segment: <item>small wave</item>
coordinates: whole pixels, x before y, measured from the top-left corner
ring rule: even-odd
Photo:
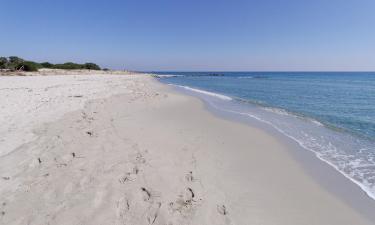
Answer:
[[[257,79],[268,79],[268,77],[266,76],[258,75],[260,76],[255,76],[252,78]]]
[[[263,109],[267,111],[275,113],[280,115],[289,116],[297,117],[303,120],[306,120],[318,126],[324,126],[324,124],[312,118],[310,118],[304,115],[291,112],[288,112],[288,111],[284,109],[268,107],[264,107]]]
[[[154,74],[153,76],[157,78],[165,78],[180,77],[184,77],[184,75],[171,75],[173,74],[169,75],[162,75]]]
[[[322,161],[326,163],[337,171],[352,182],[359,186],[368,196],[374,200],[375,200],[375,191],[373,186],[365,181],[366,180],[359,181],[352,176],[351,177],[350,173],[346,172],[341,168],[340,167],[329,160],[324,158],[324,153],[318,152],[310,147],[310,144],[305,142],[294,136],[290,134],[275,124],[267,120],[248,112],[242,112],[234,110],[227,109],[221,108],[211,103],[210,105],[216,108],[216,109],[225,111],[246,116],[257,120],[263,123],[265,123],[271,126],[277,130],[279,132],[288,137],[296,142],[303,148],[314,153],[317,158]],[[368,164],[370,165],[365,165],[366,167],[373,166],[372,164]],[[358,168],[359,166],[357,165],[353,168]],[[317,123],[322,124],[320,123],[316,121]]]
[[[215,77],[220,76],[224,76],[224,74],[220,73],[212,73],[210,74],[205,75],[208,76],[214,76]]]
[[[240,76],[236,78],[240,79],[252,79],[255,77],[249,76]]]
[[[320,126],[324,126],[324,124],[314,119],[310,118],[309,119],[310,121],[316,125]]]
[[[286,111],[286,110],[278,108],[264,107],[263,109],[269,112],[271,112],[281,115],[288,116],[291,114]]]
[[[211,102],[208,102],[208,104],[216,109],[249,117],[269,125],[287,137],[293,140],[297,143],[303,148],[311,152],[313,152],[318,159],[326,163],[337,171],[352,182],[359,186],[369,197],[375,200],[375,187],[373,184],[369,183],[367,179],[362,176],[366,175],[361,173],[358,169],[363,168],[371,168],[375,166],[375,165],[371,163],[363,164],[360,159],[350,162],[345,161],[339,162],[342,165],[332,162],[326,158],[328,156],[327,153],[334,154],[329,156],[334,159],[338,159],[339,157],[343,157],[342,153],[336,152],[330,150],[325,152],[320,152],[314,149],[314,145],[318,145],[320,143],[315,143],[315,144],[299,138],[288,132],[274,123],[255,114],[249,112],[245,112],[229,109],[222,108]],[[346,171],[347,168],[341,166],[346,163],[351,163],[351,171]],[[324,126],[323,124],[313,119],[309,119],[310,121],[319,126]],[[355,178],[353,173],[357,173],[360,177]],[[275,108],[268,111],[270,111],[275,113]],[[330,147],[335,147],[329,142]],[[284,110],[276,110],[279,113]],[[310,139],[315,141],[314,137],[309,137],[313,139]],[[288,115],[292,115],[287,112],[285,111]],[[325,148],[323,145],[321,148]]]
[[[191,91],[207,95],[219,98],[223,100],[227,100],[228,101],[232,100],[232,98],[228,96],[212,92],[202,90],[193,88],[186,86],[170,84],[168,85],[174,86],[185,89]]]

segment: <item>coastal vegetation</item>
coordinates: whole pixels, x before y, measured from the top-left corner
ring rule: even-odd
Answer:
[[[8,57],[0,57],[0,70],[17,71],[38,71],[38,70],[43,68],[56,69],[62,69],[71,70],[80,69],[97,70],[101,70],[101,69],[97,64],[93,63],[88,63],[80,64],[71,62],[67,62],[62,64],[54,64],[47,62],[43,62],[41,63],[25,60],[19,57],[15,56],[12,56]]]

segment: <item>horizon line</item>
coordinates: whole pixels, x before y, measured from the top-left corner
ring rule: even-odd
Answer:
[[[135,71],[142,72],[146,72],[150,73],[155,72],[291,72],[295,73],[310,72],[314,72],[318,73],[326,72],[328,73],[333,72],[348,73],[352,72],[371,73],[375,73],[375,70],[371,71],[351,70],[347,70],[343,71],[339,70],[330,70],[326,71],[322,70],[323,71],[317,70],[300,70],[296,71],[292,70],[288,71],[290,70],[151,70],[153,71],[145,70],[137,70]]]

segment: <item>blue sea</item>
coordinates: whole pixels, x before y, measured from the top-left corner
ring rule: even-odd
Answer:
[[[278,132],[295,141],[306,150],[314,152],[316,157],[330,165],[353,182],[360,186],[371,198],[375,199],[375,72],[159,72],[160,81],[172,85],[178,89],[195,95],[201,98],[212,107],[227,113],[235,114],[249,120],[255,120],[265,124]]]

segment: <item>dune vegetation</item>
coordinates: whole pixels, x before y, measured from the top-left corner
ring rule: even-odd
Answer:
[[[38,70],[43,68],[56,69],[62,69],[71,70],[80,69],[97,70],[101,70],[101,69],[97,64],[93,63],[88,63],[80,64],[71,62],[67,62],[62,64],[54,64],[47,62],[43,62],[41,63],[25,60],[19,57],[15,56],[12,56],[8,57],[0,57],[0,70],[15,71],[38,71]]]

